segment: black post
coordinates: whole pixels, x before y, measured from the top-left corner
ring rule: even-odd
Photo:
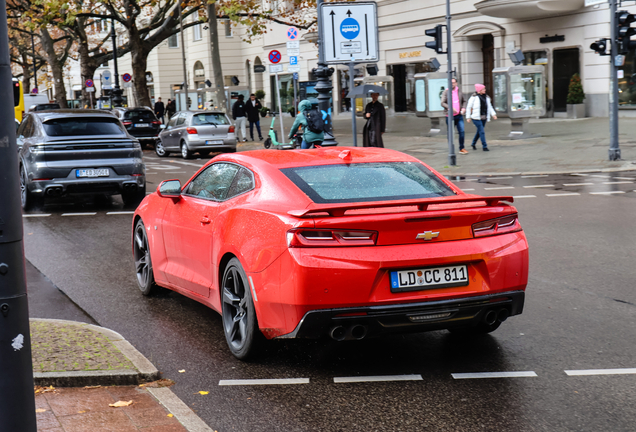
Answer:
[[[121,107],[123,100],[122,95],[122,91],[119,86],[118,64],[117,61],[118,54],[117,53],[117,45],[115,27],[115,23],[114,18],[111,18],[112,41],[113,47],[114,71],[114,83],[113,87],[111,91],[112,96],[111,98],[112,102],[111,106]]]
[[[0,104],[0,426],[0,430],[13,431],[35,432],[37,428],[36,423],[30,336],[23,247],[23,237],[22,218],[20,205],[18,157],[14,121],[14,110],[12,104]],[[12,93],[12,78],[9,55],[9,47],[6,11],[6,0],[0,0],[0,94],[8,95]]]
[[[621,159],[621,151],[619,147],[618,103],[618,68],[616,65],[617,56],[620,54],[618,49],[618,37],[617,0],[609,0],[610,9],[611,40],[610,71],[611,76],[610,79],[609,106],[610,139],[609,160],[614,161]]]
[[[331,79],[334,69],[326,65],[324,58],[324,39],[323,24],[320,15],[320,6],[324,0],[317,0],[316,5],[318,13],[319,53],[318,67],[312,70],[313,74],[317,77],[317,82],[315,89],[318,93],[319,108],[323,113],[327,115],[324,133],[324,138],[323,145],[328,146],[334,146],[338,144],[333,135],[332,119],[331,114],[330,93],[332,89]]]
[[[36,58],[35,48],[34,41],[34,35],[32,31],[31,33],[32,46],[33,58],[33,67],[34,87],[35,93],[37,93],[38,89],[37,77]]]
[[[449,166],[456,166],[456,158],[453,134],[454,136],[454,117],[452,97],[453,93],[452,81],[453,77],[452,64],[452,51],[451,46],[452,40],[451,27],[451,23],[450,0],[446,0],[446,19],[447,41],[447,76],[448,82],[447,87],[448,97],[447,101],[448,105],[447,128],[447,133],[449,153]]]

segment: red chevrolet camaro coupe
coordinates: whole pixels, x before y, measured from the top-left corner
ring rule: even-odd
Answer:
[[[157,285],[176,291],[211,307],[221,315],[225,334],[231,353],[243,359],[254,353],[260,339],[330,337],[336,340],[352,340],[388,333],[447,329],[454,332],[485,333],[495,330],[508,317],[522,313],[528,276],[528,244],[510,197],[485,197],[467,194],[414,157],[392,150],[377,148],[340,148],[286,151],[254,151],[216,156],[183,185],[177,180],[162,181],[156,192],[146,197],[134,214],[132,244],[137,280],[143,294],[149,295]]]

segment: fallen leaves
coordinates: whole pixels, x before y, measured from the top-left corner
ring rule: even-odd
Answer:
[[[42,413],[48,411],[45,409],[39,408],[34,411],[37,413]]]
[[[185,369],[181,369],[183,370],[180,370],[177,372],[181,373],[185,373],[186,372]]]
[[[174,417],[174,415],[170,413],[171,414],[167,414],[167,417]]]
[[[198,393],[201,395],[208,395],[209,393],[209,391],[199,391]]]
[[[170,387],[176,383],[172,380],[168,379],[162,379],[148,383],[138,385],[143,388],[145,387],[152,388]]]
[[[41,394],[49,392],[55,392],[56,390],[52,385],[47,387],[45,386],[35,386],[34,389],[35,394]]]
[[[133,404],[133,400],[128,400],[130,401],[119,401],[112,404],[109,404],[110,407],[116,407],[114,408],[123,407],[129,406]]]
[[[92,389],[101,388],[101,385],[95,385],[93,386],[85,386],[82,388],[87,389]]]

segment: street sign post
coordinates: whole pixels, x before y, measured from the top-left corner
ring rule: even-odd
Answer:
[[[85,91],[89,93],[91,110],[92,108],[93,110],[93,100],[92,93],[95,92],[94,83],[92,79],[86,79],[85,82]]]
[[[289,27],[287,30],[287,38],[291,41],[297,40],[299,36],[298,34],[298,30],[294,27]]]
[[[122,80],[125,82],[130,82],[132,79],[132,75],[128,73],[124,73],[122,76]]]
[[[268,57],[270,62],[274,64],[278,64],[280,62],[282,57],[280,52],[277,50],[272,50],[271,52],[270,50]]]
[[[107,71],[102,72],[101,77],[102,89],[111,89],[112,87],[112,76],[110,70],[105,70]]]
[[[275,74],[276,87],[276,91],[279,110],[280,123],[282,144],[284,144],[285,139],[282,115],[282,109],[280,95],[280,90],[278,73],[283,71],[283,66],[278,64],[282,58],[281,53],[277,50],[271,50],[268,56],[269,62],[273,63],[270,67],[270,72]]]
[[[353,3],[323,3],[320,7],[320,15],[323,23],[322,36],[324,42],[321,46],[327,64],[348,63],[354,58],[357,63],[374,62],[379,61],[379,52],[377,18],[377,5],[373,2],[357,2]]]

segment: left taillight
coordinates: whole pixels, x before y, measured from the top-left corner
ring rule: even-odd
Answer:
[[[473,224],[472,227],[473,235],[475,238],[502,234],[514,232],[522,230],[520,223],[519,223],[517,214],[507,216],[488,220]]]
[[[198,134],[198,132],[196,128],[192,127],[187,127],[186,130],[188,134]]]
[[[347,230],[312,229],[298,228],[287,231],[287,243],[289,248],[300,247],[328,247],[351,246],[372,246],[376,244],[378,233],[374,231]]]
[[[130,121],[124,121],[121,123],[125,126],[129,126],[133,123]]]
[[[235,132],[235,128],[234,126],[230,126],[228,132],[229,133],[233,133]]]
[[[162,123],[158,120],[155,120],[151,122],[153,123],[151,124],[155,125],[159,125]]]

